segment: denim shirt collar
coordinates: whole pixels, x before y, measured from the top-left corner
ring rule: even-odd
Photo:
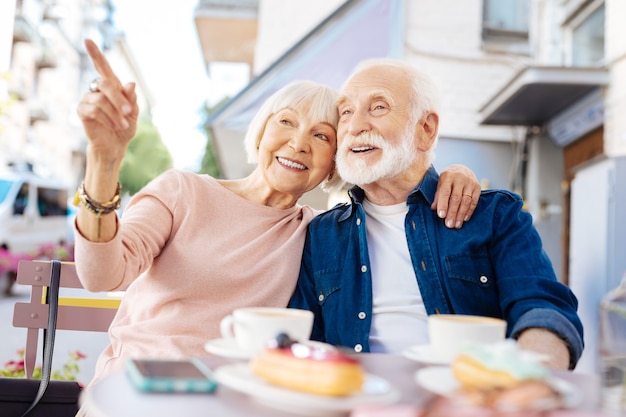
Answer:
[[[435,168],[431,165],[420,182],[409,195],[407,199],[407,204],[410,205],[419,203],[421,201],[429,206],[433,203],[439,179],[439,175]],[[356,207],[361,205],[365,197],[364,189],[354,185],[348,192],[352,204],[339,219],[339,221],[347,220],[352,214]]]

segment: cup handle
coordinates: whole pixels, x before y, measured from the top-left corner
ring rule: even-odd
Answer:
[[[220,331],[223,338],[234,338],[234,334],[233,329],[234,319],[232,315],[227,315],[221,320],[220,325]]]

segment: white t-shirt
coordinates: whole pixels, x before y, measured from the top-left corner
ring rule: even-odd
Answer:
[[[378,352],[400,353],[409,346],[428,343],[426,312],[409,254],[404,225],[408,207],[405,203],[389,206],[378,206],[364,199],[363,206],[367,215],[366,226],[372,277],[373,302],[372,323],[370,335],[370,351]]]

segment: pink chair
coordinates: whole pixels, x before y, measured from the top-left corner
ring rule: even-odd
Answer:
[[[27,335],[24,356],[24,364],[27,378],[31,378],[36,363],[39,331],[47,327],[48,313],[48,306],[45,302],[45,294],[44,289],[50,284],[51,266],[51,261],[23,260],[19,262],[17,277],[18,284],[31,286],[31,294],[29,302],[17,302],[14,307],[13,326],[27,328]],[[63,262],[61,268],[59,305],[57,323],[57,330],[98,331],[107,332],[120,303],[120,298],[103,299],[99,298],[76,298],[62,297],[63,288],[84,289],[76,273],[74,262]]]

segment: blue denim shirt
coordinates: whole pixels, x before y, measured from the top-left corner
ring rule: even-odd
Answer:
[[[505,191],[484,190],[471,220],[460,229],[449,229],[430,207],[434,199],[439,176],[432,166],[419,184],[406,199],[409,209],[405,219],[405,230],[414,272],[428,314],[439,313],[470,314],[504,318],[508,322],[507,336],[515,338],[526,328],[537,327],[549,329],[566,341],[570,352],[572,369],[583,351],[583,329],[577,313],[577,299],[568,287],[557,280],[551,263],[543,249],[540,237],[532,224],[531,215],[522,209],[523,201],[518,195]],[[312,310],[315,314],[312,339],[352,348],[358,352],[368,352],[372,310],[372,281],[365,226],[366,217],[362,204],[364,191],[355,186],[349,192],[352,204],[341,204],[313,219],[307,233],[299,281],[289,306]]]

